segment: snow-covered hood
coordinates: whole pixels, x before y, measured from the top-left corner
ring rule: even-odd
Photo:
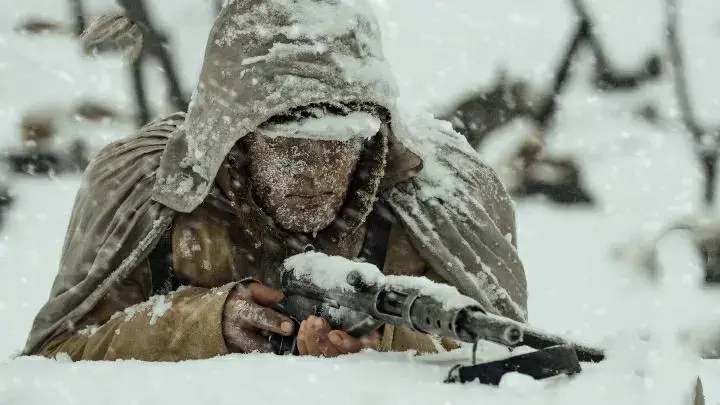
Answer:
[[[223,161],[235,143],[274,116],[298,107],[321,103],[365,103],[382,107],[392,117],[396,109],[397,90],[394,78],[384,58],[378,24],[369,5],[363,0],[231,0],[220,13],[209,35],[199,82],[192,98],[185,123],[170,141],[162,157],[157,181],[153,190],[153,199],[177,211],[190,212],[206,198]],[[356,126],[347,131],[334,131],[341,137],[366,133],[373,124],[372,120],[353,119],[347,123]],[[392,133],[402,129],[392,127]]]

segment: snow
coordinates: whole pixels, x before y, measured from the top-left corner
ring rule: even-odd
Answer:
[[[282,35],[291,40],[300,39],[311,41],[336,37],[361,27],[357,17],[359,12],[368,15],[369,8],[367,0],[343,0],[331,2],[304,2],[293,0],[271,0],[267,2],[259,3],[254,7],[248,7],[248,12],[240,16],[236,16],[232,18],[234,25],[228,27],[219,40],[219,45],[228,46],[250,30],[253,35],[260,34],[261,38],[269,39],[277,35]],[[273,26],[271,21],[287,21],[287,27],[278,30]],[[267,22],[267,25],[260,24],[260,30],[255,30],[259,22]],[[324,18],[332,13],[335,18]],[[227,6],[232,7],[231,1]]]
[[[442,303],[444,308],[448,310],[471,306],[480,306],[476,301],[460,294],[455,287],[436,283],[424,277],[396,276],[384,276],[374,264],[353,261],[337,256],[329,256],[321,252],[312,251],[295,255],[285,260],[284,266],[294,274],[295,278],[325,290],[332,290],[340,292],[352,293],[355,288],[347,281],[349,275],[354,272],[360,276],[363,284],[370,285],[386,286],[395,291],[415,290],[420,294],[432,297]]]
[[[147,301],[130,306],[123,311],[126,321],[132,318],[139,312],[144,312],[150,315],[149,325],[155,325],[160,318],[171,309],[172,303],[170,299],[163,295],[154,295]],[[120,312],[115,315],[120,317]]]
[[[66,359],[10,358],[23,344],[34,315],[45,300],[54,276],[79,177],[66,175],[51,179],[15,178],[12,182],[17,201],[0,231],[0,355],[8,360],[0,361],[0,404],[177,404],[258,402],[268,404],[303,402],[426,404],[687,404],[696,376],[701,375],[708,404],[720,401],[720,362],[700,359],[677,340],[682,331],[711,328],[720,323],[719,292],[700,288],[701,270],[688,236],[679,232],[666,235],[658,244],[659,280],[650,284],[636,267],[614,257],[611,249],[628,241],[649,239],[673,220],[695,214],[701,205],[702,178],[686,133],[678,129],[676,107],[668,79],[631,94],[596,94],[587,84],[591,60],[584,58],[567,94],[563,97],[557,126],[548,141],[552,153],[574,153],[582,163],[589,188],[599,195],[598,208],[562,208],[538,199],[517,202],[518,246],[529,277],[529,321],[537,327],[609,349],[608,361],[586,366],[579,376],[538,382],[508,374],[499,387],[446,385],[441,382],[451,365],[468,359],[467,352],[414,358],[410,353],[363,353],[333,359],[283,358],[270,355],[226,356],[204,361],[152,364],[133,361],[72,363]],[[539,85],[545,85],[572,28],[571,11],[564,0],[484,2],[457,0],[433,2],[374,0],[372,4],[384,34],[384,49],[398,80],[404,110],[439,109],[453,97],[490,82],[499,63]],[[133,123],[80,125],[64,118],[68,105],[84,97],[96,97],[127,113],[133,110],[127,74],[118,56],[83,60],[79,44],[64,37],[23,38],[9,30],[20,18],[38,14],[61,20],[67,19],[66,3],[55,0],[0,2],[0,146],[15,146],[19,141],[16,130],[19,117],[32,107],[46,104],[61,117],[64,133],[82,135],[99,146],[129,133]],[[680,28],[685,49],[692,102],[703,124],[718,123],[717,75],[720,4],[713,0],[681,1]],[[597,16],[599,35],[619,69],[638,66],[650,50],[663,49],[663,6],[655,0],[594,0],[588,7]],[[177,52],[184,89],[191,89],[197,78],[212,17],[209,1],[177,0],[169,8],[160,0],[148,2],[158,21],[172,33],[171,49]],[[650,126],[634,118],[631,112],[645,103],[654,103],[672,125]],[[153,111],[165,111],[161,73],[155,65],[147,67]],[[110,0],[91,0],[93,13],[118,8]],[[703,332],[687,337],[688,345],[703,345]]]
[[[325,289],[339,289],[343,291],[353,291],[352,287],[347,281],[347,277],[351,272],[355,272],[362,277],[363,282],[370,285],[383,282],[383,275],[379,271],[377,267],[372,264],[352,261],[338,256],[329,256],[321,252],[313,251],[297,254],[286,259],[284,263],[284,267],[292,272],[297,279],[307,281],[320,288]]]
[[[326,114],[316,117],[265,126],[261,127],[257,132],[262,135],[274,138],[278,136],[309,139],[338,141],[345,142],[356,138],[367,139],[377,134],[380,128],[380,120],[372,114],[357,111],[344,116],[332,114]]]

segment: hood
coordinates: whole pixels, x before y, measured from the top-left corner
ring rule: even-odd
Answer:
[[[191,101],[186,120],[169,142],[161,160],[152,198],[176,211],[191,212],[206,198],[225,158],[239,139],[254,131],[272,117],[300,107],[324,103],[375,105],[384,110],[390,118],[390,144],[401,147],[394,139],[397,130],[392,119],[396,110],[397,86],[383,54],[379,27],[370,7],[364,0],[236,0],[228,2],[219,15],[209,35],[199,82]]]

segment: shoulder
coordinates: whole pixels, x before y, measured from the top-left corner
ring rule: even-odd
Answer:
[[[132,135],[110,143],[101,149],[93,158],[87,168],[84,175],[85,183],[92,183],[96,180],[109,176],[115,177],[129,170],[136,172],[142,172],[146,175],[153,175],[159,165],[160,159],[167,143],[173,134],[185,120],[185,113],[179,112],[155,120],[140,128]]]
[[[419,190],[419,197],[428,200],[438,200],[446,202],[469,196],[476,198],[487,204],[510,204],[511,200],[506,188],[493,168],[482,160],[481,156],[471,147],[464,136],[453,130],[449,122],[436,119],[429,114],[404,117],[405,128],[398,132],[398,139],[408,148],[418,155],[422,161],[422,168],[412,182]]]
[[[113,160],[122,157],[128,157],[136,155],[146,155],[137,151],[147,152],[152,151],[163,150],[167,142],[172,135],[185,120],[185,113],[179,112],[163,117],[159,118],[143,126],[131,135],[108,144],[97,153],[90,163],[88,169],[94,169],[101,166],[109,160]]]
[[[93,211],[92,207],[105,206],[122,203],[125,199],[130,199],[139,204],[143,201],[149,201],[152,188],[155,182],[160,161],[167,143],[175,131],[184,121],[184,113],[170,115],[151,122],[140,128],[132,135],[110,143],[96,153],[83,174],[82,180],[76,197],[73,217],[80,212],[88,215],[88,210]],[[113,211],[108,207],[108,213]]]

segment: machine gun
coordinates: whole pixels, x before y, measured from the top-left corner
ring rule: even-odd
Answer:
[[[580,361],[597,362],[604,360],[604,351],[567,341],[561,337],[535,330],[525,324],[487,312],[474,300],[461,294],[453,287],[436,283],[424,277],[400,276],[385,276],[372,264],[351,262],[345,259],[316,252],[310,252],[289,258],[280,271],[280,286],[286,296],[276,309],[299,323],[312,314],[327,319],[333,329],[342,330],[355,337],[362,337],[386,323],[419,332],[473,344],[473,366],[454,366],[445,382],[464,382],[478,379],[481,383],[498,384],[505,372],[519,372],[540,379],[562,374],[572,375],[581,371]],[[512,349],[521,346],[529,346],[537,351],[488,363],[476,364],[475,357],[478,342],[483,340],[500,344]],[[296,336],[285,337],[274,334],[270,340],[278,354],[296,354]]]

